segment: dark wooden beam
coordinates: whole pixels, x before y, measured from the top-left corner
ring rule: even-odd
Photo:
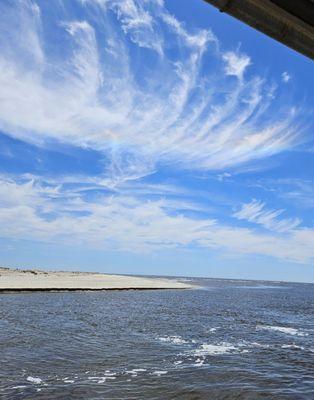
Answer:
[[[217,8],[222,12],[224,12],[244,22],[254,28],[310,58],[314,60],[314,0],[204,0]]]

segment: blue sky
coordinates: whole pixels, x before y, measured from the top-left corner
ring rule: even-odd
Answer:
[[[0,5],[0,264],[11,266],[96,270],[105,272],[200,276],[305,281],[314,281],[314,205],[313,66],[311,61],[199,0],[59,0],[49,1],[13,0]]]

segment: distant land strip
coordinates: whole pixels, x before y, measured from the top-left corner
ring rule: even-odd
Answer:
[[[0,267],[0,292],[32,292],[45,291],[46,292],[73,291],[135,290],[149,290],[172,289],[191,289],[193,286],[175,279],[170,279],[150,277],[131,276],[106,274],[90,272],[47,271],[34,269],[32,270],[15,269]]]

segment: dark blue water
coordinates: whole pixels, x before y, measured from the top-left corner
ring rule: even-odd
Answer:
[[[0,294],[0,352],[1,356],[0,379],[0,399],[219,399],[314,399],[314,327],[313,308],[314,300],[313,285],[210,280],[197,280],[204,288],[200,290],[186,290],[99,292]]]

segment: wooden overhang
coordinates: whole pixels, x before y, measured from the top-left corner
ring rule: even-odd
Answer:
[[[221,12],[225,12],[291,48],[308,57],[314,60],[314,0],[204,0],[218,8]]]

